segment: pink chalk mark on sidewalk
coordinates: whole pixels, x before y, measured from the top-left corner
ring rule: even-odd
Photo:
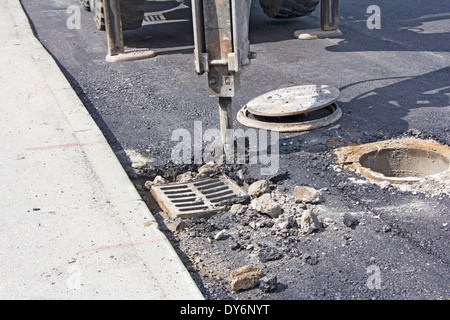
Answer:
[[[110,250],[115,249],[119,249],[133,247],[155,243],[168,241],[168,239],[164,237],[165,238],[158,238],[145,241],[138,242],[132,243],[119,244],[107,246],[102,246],[94,248],[82,250],[76,253],[77,255],[80,254],[90,252],[96,252]]]
[[[108,143],[106,140],[101,140],[103,141],[99,141],[84,143],[74,143],[68,144],[52,145],[46,146],[34,147],[26,148],[25,150],[27,151],[42,150],[57,149],[71,147],[79,147],[91,145],[105,144],[109,144]]]

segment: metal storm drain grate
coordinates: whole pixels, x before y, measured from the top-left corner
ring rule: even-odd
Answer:
[[[249,197],[237,184],[226,176],[223,175],[217,178],[209,178],[183,183],[169,184],[153,186],[151,189],[152,194],[162,209],[172,217],[190,218],[195,217],[208,217],[222,210],[229,204],[241,202]]]

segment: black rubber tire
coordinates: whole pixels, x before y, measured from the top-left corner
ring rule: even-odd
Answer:
[[[121,0],[120,4],[121,8],[121,14],[123,30],[127,30],[136,29],[142,26],[144,16],[146,9],[146,0]]]
[[[261,7],[265,13],[268,17],[280,19],[293,18],[309,15],[315,10],[318,5],[320,0],[259,0]]]
[[[122,25],[123,30],[129,30],[136,29],[141,27],[146,9],[146,0],[120,0],[121,15]],[[102,0],[95,0],[95,4],[94,19],[96,23],[99,30],[105,30],[105,28],[103,2]]]
[[[83,9],[87,11],[90,11],[90,5],[89,0],[80,0],[80,4]]]

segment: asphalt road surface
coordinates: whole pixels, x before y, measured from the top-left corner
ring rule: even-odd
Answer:
[[[271,234],[268,227],[250,231],[242,217],[217,216],[208,221],[201,221],[171,239],[207,298],[216,299],[450,299],[448,227],[450,200],[447,192],[402,191],[392,186],[382,187],[336,165],[333,150],[338,146],[365,143],[400,137],[431,139],[446,145],[450,143],[450,4],[444,1],[377,1],[381,14],[380,29],[367,28],[368,8],[374,1],[342,0],[340,4],[340,26],[343,36],[332,39],[301,41],[292,36],[296,30],[319,28],[318,9],[309,17],[286,20],[275,20],[265,16],[255,0],[253,5],[250,26],[251,50],[259,55],[242,73],[240,90],[233,100],[233,116],[249,100],[269,91],[284,87],[308,84],[326,84],[339,88],[341,92],[338,103],[343,112],[342,118],[330,126],[303,133],[280,134],[280,155],[279,172],[288,172],[288,177],[273,186],[290,195],[296,185],[309,185],[324,192],[324,201],[312,209],[335,222],[320,232],[291,235],[292,240]],[[156,52],[156,57],[148,60],[112,64],[105,61],[107,46],[105,33],[96,29],[91,13],[81,10],[80,29],[67,28],[68,7],[79,3],[74,0],[21,0],[39,39],[56,60],[126,168],[132,160],[122,156],[134,151],[148,158],[152,168],[164,168],[176,143],[170,139],[174,130],[185,129],[194,134],[194,121],[201,121],[203,130],[220,127],[217,99],[208,97],[206,75],[198,76],[194,69],[192,26],[189,3],[147,1],[149,14],[165,11],[161,19],[148,19],[140,29],[124,32],[126,48],[150,48]],[[258,248],[283,248],[284,257],[260,264],[265,274],[277,276],[276,292],[267,293],[257,288],[240,292],[231,291],[225,279],[232,270],[259,257],[253,253]],[[243,166],[248,181],[262,179],[259,165]],[[205,241],[221,228],[229,231],[230,238],[209,244]],[[345,212],[352,214],[360,222],[351,228],[342,223]],[[245,249],[236,250],[236,241]],[[235,128],[245,128],[235,121]]]

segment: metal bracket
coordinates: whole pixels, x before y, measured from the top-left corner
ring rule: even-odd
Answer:
[[[192,5],[193,18],[195,70],[199,74],[208,73],[208,77],[209,95],[217,97],[233,97],[236,93],[239,87],[239,74],[244,66],[249,65],[249,59],[256,56],[249,51],[248,28],[250,12],[251,0],[213,0],[209,1],[193,0]]]

